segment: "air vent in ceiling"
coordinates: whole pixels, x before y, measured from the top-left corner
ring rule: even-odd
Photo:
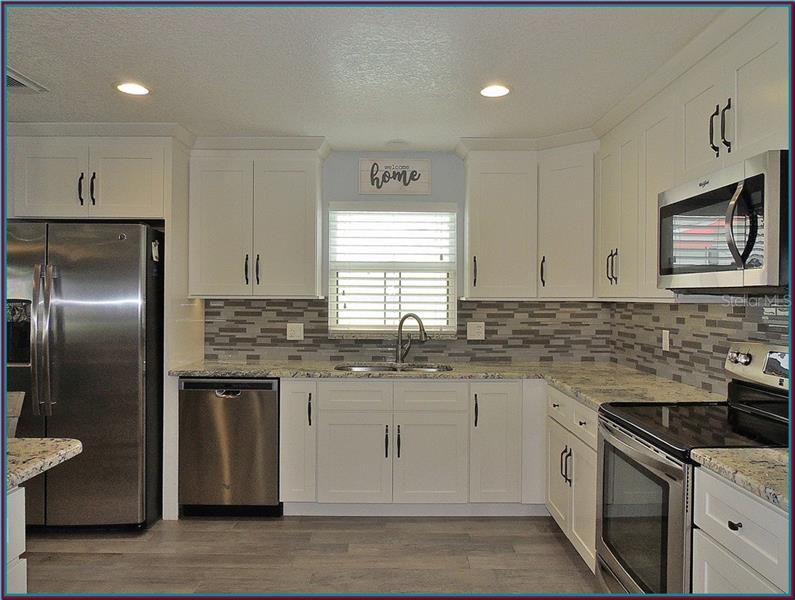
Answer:
[[[6,71],[6,90],[15,92],[30,93],[37,93],[46,92],[47,88],[7,66]]]

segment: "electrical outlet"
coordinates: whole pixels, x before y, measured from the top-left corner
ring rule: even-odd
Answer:
[[[485,322],[467,322],[467,340],[485,340]]]
[[[286,331],[287,341],[300,341],[304,340],[304,323],[287,323]]]
[[[665,353],[670,350],[670,330],[662,330],[662,349]]]

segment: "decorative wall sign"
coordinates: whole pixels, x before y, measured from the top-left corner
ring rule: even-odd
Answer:
[[[408,160],[387,158],[385,159],[360,159],[359,164],[359,194],[415,195],[430,194],[431,176],[431,159]]]

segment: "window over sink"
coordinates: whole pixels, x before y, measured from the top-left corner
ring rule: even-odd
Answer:
[[[350,209],[332,206],[329,213],[329,332],[334,333],[395,333],[401,316],[411,312],[419,315],[429,333],[455,333],[457,304],[456,217],[455,207],[439,204],[420,208],[412,206],[411,210],[384,210],[379,207]],[[407,331],[418,328],[412,320],[405,325]]]

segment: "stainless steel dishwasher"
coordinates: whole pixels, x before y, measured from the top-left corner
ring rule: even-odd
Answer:
[[[187,378],[179,381],[179,503],[184,507],[273,507],[279,505],[279,404],[278,379],[209,379]]]

